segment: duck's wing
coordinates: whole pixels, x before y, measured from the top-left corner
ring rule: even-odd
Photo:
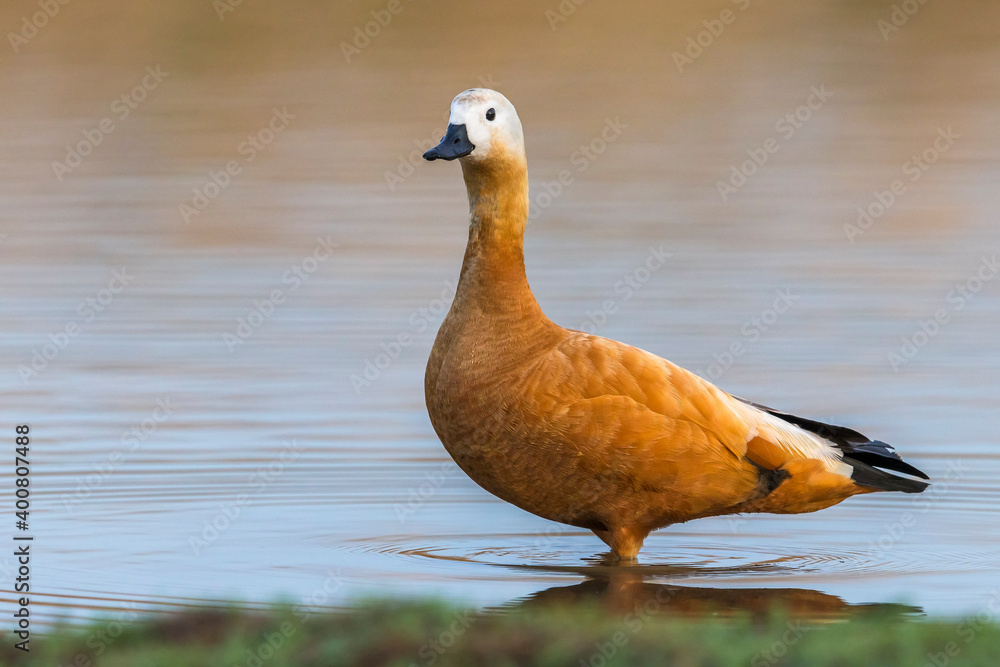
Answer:
[[[713,444],[719,456],[726,454],[739,458],[749,457],[759,464],[775,470],[788,460],[803,458],[822,460],[832,470],[841,470],[843,454],[833,444],[775,416],[754,405],[733,397],[697,375],[647,351],[612,340],[579,332],[570,332],[543,366],[555,375],[549,378],[550,389],[566,401],[609,399],[616,405],[642,409],[665,418],[686,429],[691,437],[700,436]],[[677,442],[661,446],[682,447],[690,443]],[[614,415],[599,415],[611,419],[611,425],[615,424]]]
[[[832,432],[833,439],[808,428],[812,423],[796,418],[790,421],[768,410],[733,397],[702,378],[652,353],[608,339],[579,332],[570,332],[544,364],[552,375],[549,379],[554,412],[564,411],[567,436],[582,447],[609,451],[616,466],[623,467],[641,484],[669,483],[672,488],[690,488],[723,505],[741,497],[743,502],[756,503],[745,511],[795,512],[822,508],[852,495],[873,490],[915,490],[924,483],[911,480],[888,482],[883,477],[894,477],[870,465],[881,444],[848,430]],[[761,497],[761,488],[767,487],[768,504]],[[850,447],[843,447],[837,440],[844,440]],[[766,471],[781,473],[767,477]]]

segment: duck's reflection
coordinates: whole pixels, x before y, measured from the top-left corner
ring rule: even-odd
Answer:
[[[810,589],[792,588],[720,588],[680,585],[650,581],[649,577],[707,575],[707,570],[688,566],[642,566],[616,567],[610,563],[588,568],[552,568],[562,573],[572,569],[587,577],[585,581],[572,585],[552,587],[510,602],[506,607],[534,607],[546,605],[566,605],[597,604],[617,614],[649,615],[668,614],[691,616],[747,616],[760,620],[778,611],[791,616],[815,619],[845,619],[853,615],[876,613],[883,615],[917,615],[923,613],[921,608],[903,604],[887,603],[852,604],[837,596]],[[732,568],[735,572],[746,573],[747,568]],[[711,568],[713,575],[725,568]],[[547,568],[527,566],[534,570]]]

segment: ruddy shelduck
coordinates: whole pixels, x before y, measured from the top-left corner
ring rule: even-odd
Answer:
[[[454,302],[440,328],[426,368],[425,392],[430,421],[446,449],[465,473],[490,493],[540,517],[591,530],[622,560],[634,560],[651,530],[697,518],[740,513],[801,513],[824,509],[856,494],[884,491],[919,493],[927,487],[925,474],[900,459],[891,446],[848,429],[794,416],[729,395],[706,380],[651,353],[610,339],[560,327],[545,316],[529,288],[523,257],[523,239],[528,213],[528,176],[521,123],[512,104],[500,92],[470,88],[452,100],[448,129],[440,144],[424,153],[426,160],[460,160],[470,205],[469,237]]]

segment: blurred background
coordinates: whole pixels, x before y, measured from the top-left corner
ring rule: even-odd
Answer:
[[[625,603],[661,585],[737,608],[769,599],[813,600],[824,611],[902,601],[929,613],[959,616],[982,609],[1000,582],[998,413],[1000,196],[1000,5],[987,2],[664,2],[350,2],[11,0],[0,6],[0,284],[4,335],[0,343],[0,408],[9,439],[16,423],[32,426],[33,614],[43,623],[239,601],[248,607],[282,598],[305,608],[342,607],[363,596],[440,597],[487,608],[560,594],[606,595]],[[467,202],[458,164],[424,163],[418,156],[443,135],[451,98],[468,87],[495,87],[514,103],[524,126],[533,196],[526,248],[527,277],[552,320],[638,345],[698,372],[732,393],[803,416],[841,423],[894,444],[937,483],[923,495],[858,497],[820,514],[709,519],[656,532],[646,541],[638,583],[617,585],[620,573],[594,560],[605,548],[592,535],[531,516],[484,493],[453,466],[430,427],[423,403],[423,365],[455,287],[467,233]],[[0,556],[5,601],[12,601],[13,558]]]

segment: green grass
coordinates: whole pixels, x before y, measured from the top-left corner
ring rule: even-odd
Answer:
[[[741,615],[686,617],[646,614],[639,607],[631,612],[612,612],[591,604],[530,607],[509,612],[476,613],[443,604],[423,603],[398,604],[381,602],[364,604],[347,613],[305,616],[287,607],[265,613],[198,611],[123,624],[105,621],[86,628],[67,628],[32,637],[30,658],[13,648],[13,636],[4,634],[0,655],[2,665],[30,664],[51,667],[192,667],[196,666],[321,667],[365,665],[434,666],[499,666],[544,665],[572,667],[734,665],[799,665],[813,667],[871,665],[994,666],[1000,664],[1000,627],[989,618],[933,621],[875,612],[855,615],[846,620],[797,620],[793,612]]]

